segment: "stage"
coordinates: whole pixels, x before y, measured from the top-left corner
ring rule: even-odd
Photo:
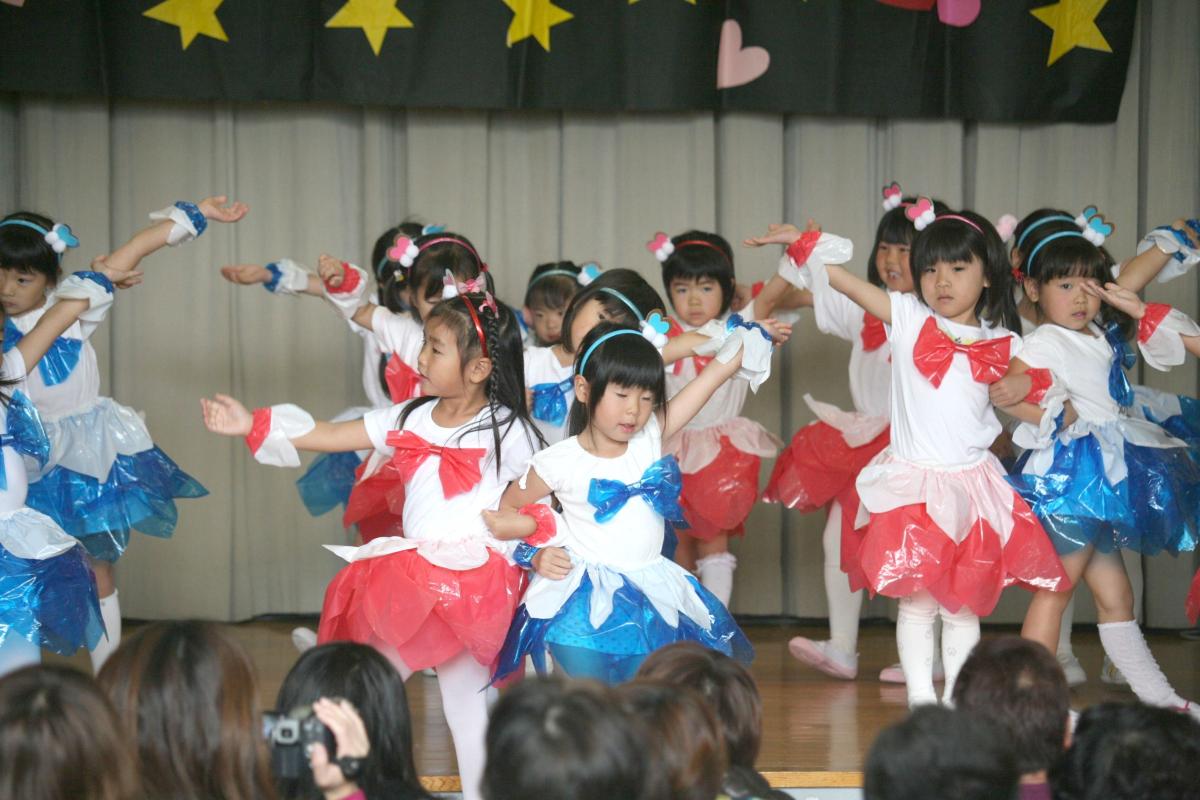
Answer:
[[[762,694],[764,709],[763,745],[758,766],[777,787],[807,790],[796,797],[858,798],[863,760],[877,732],[906,714],[904,686],[881,684],[877,679],[879,669],[896,661],[894,629],[888,622],[864,623],[860,641],[860,676],[852,682],[835,681],[802,666],[787,653],[787,640],[800,634],[816,638],[827,635],[825,627],[747,623],[745,628],[758,653],[752,668]],[[407,683],[418,769],[432,791],[456,793],[459,789],[452,746],[442,714],[435,678],[416,675]],[[298,625],[315,626],[315,618],[290,618],[229,625],[228,630],[246,647],[257,665],[263,708],[273,708],[277,689],[297,656],[289,632]],[[1186,639],[1175,631],[1148,634],[1152,650],[1180,695],[1191,698],[1200,697],[1200,641]],[[1075,651],[1089,675],[1089,682],[1073,692],[1073,707],[1079,709],[1101,701],[1133,699],[1127,690],[1106,685],[1099,680],[1102,652],[1094,627],[1079,626],[1073,637]],[[1010,629],[985,627],[984,637],[1011,633]],[[73,658],[70,662],[87,670],[86,655]]]

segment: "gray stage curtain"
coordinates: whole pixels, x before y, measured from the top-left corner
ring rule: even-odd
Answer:
[[[262,613],[316,611],[338,560],[319,545],[344,541],[336,518],[310,519],[296,500],[295,472],[256,466],[240,442],[208,435],[200,425],[198,397],[229,390],[252,406],[292,400],[325,417],[361,402],[359,343],[333,314],[311,299],[274,298],[257,288],[231,288],[215,272],[221,264],[291,256],[311,264],[322,251],[365,263],[374,236],[408,214],[443,223],[472,237],[493,265],[502,296],[516,304],[533,264],[563,257],[637,269],[657,286],[657,265],[642,246],[657,230],[716,229],[735,242],[774,221],[813,218],[856,241],[862,270],[878,217],[880,187],[889,180],[997,218],[1048,204],[1075,210],[1093,202],[1118,226],[1111,250],[1124,259],[1147,228],[1200,210],[1200,9],[1194,2],[1143,2],[1139,36],[1119,119],[1112,125],[1020,125],[706,114],[612,115],[427,111],[270,105],[178,104],[14,96],[0,100],[0,208],[37,208],[73,225],[84,245],[66,264],[78,269],[146,223],[145,213],[177,199],[225,192],[253,206],[242,225],[214,228],[195,244],[152,257],[145,285],[123,296],[96,339],[108,394],[145,412],[156,441],[211,489],[210,498],[182,503],[179,531],[170,542],[140,537],[118,568],[127,616],[241,619]],[[824,617],[819,519],[760,506],[735,551],[740,559],[734,605],[737,612]],[[817,333],[808,317],[783,355],[779,375],[748,403],[747,413],[787,437],[810,417],[801,395],[846,404],[846,345]],[[1131,563],[1135,574],[1146,573],[1145,618],[1153,625],[1183,626],[1182,594],[1195,562],[1190,556]],[[1148,294],[1198,313],[1196,278],[1188,276]],[[777,253],[745,250],[738,255],[739,277],[749,282],[770,275]],[[1150,385],[1195,394],[1198,371],[1191,365],[1168,374],[1146,373]],[[1013,591],[996,618],[1018,620],[1025,600]],[[888,604],[876,600],[865,613],[887,613]],[[1083,600],[1077,619],[1094,618]]]

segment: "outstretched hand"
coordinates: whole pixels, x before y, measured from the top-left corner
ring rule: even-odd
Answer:
[[[256,264],[235,264],[221,266],[220,273],[223,278],[232,283],[243,285],[265,284],[271,280],[272,274],[264,265]]]
[[[198,208],[208,220],[226,223],[234,223],[240,221],[249,212],[249,207],[240,201],[229,204],[227,195],[219,195],[206,198],[198,203]]]
[[[128,289],[139,284],[143,281],[143,273],[133,268],[126,270],[121,270],[108,265],[108,255],[101,255],[94,258],[91,263],[92,271],[102,273],[116,288]]]
[[[253,415],[237,400],[224,394],[216,394],[212,399],[202,398],[201,402],[204,425],[212,432],[229,436],[244,436],[250,433],[253,423]]]
[[[750,237],[743,240],[743,246],[758,247],[774,244],[788,246],[800,238],[803,233],[821,230],[819,225],[810,217],[803,230],[789,223],[779,224],[769,224],[766,234],[756,237]]]
[[[1125,288],[1114,282],[1109,282],[1102,286],[1097,281],[1085,281],[1081,286],[1086,293],[1099,298],[1104,302],[1138,321],[1145,315],[1145,303],[1139,298],[1135,292]]]
[[[771,336],[773,343],[778,346],[783,344],[788,341],[792,333],[793,326],[789,323],[781,322],[773,318],[769,318],[758,322]]]
[[[341,286],[345,276],[345,271],[341,261],[327,254],[321,254],[318,260],[318,274],[321,280],[333,288],[337,288]]]

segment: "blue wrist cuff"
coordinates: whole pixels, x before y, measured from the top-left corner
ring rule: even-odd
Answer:
[[[263,284],[265,289],[271,293],[275,293],[283,276],[283,272],[275,261],[266,265],[266,269],[271,273],[272,278]]]
[[[519,566],[526,569],[533,569],[532,561],[535,555],[539,552],[540,548],[521,542],[516,547],[513,556],[514,562]]]
[[[185,213],[196,230],[196,237],[200,236],[206,229],[208,225],[208,221],[196,204],[186,201],[178,201],[173,205]]]
[[[73,274],[82,279],[87,279],[96,283],[106,290],[110,294],[114,292],[114,287],[111,281],[103,273],[87,270],[89,271],[78,271]]]

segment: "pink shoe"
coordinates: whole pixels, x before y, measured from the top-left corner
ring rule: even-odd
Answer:
[[[884,683],[899,684],[907,683],[900,663],[896,663],[880,671],[879,680]],[[944,681],[945,677],[944,673],[944,669],[940,661],[934,663],[933,674],[933,678],[934,682]]]
[[[788,642],[789,652],[798,660],[832,677],[852,681],[857,675],[857,655],[845,655],[828,641],[813,641],[803,637],[795,637]]]

